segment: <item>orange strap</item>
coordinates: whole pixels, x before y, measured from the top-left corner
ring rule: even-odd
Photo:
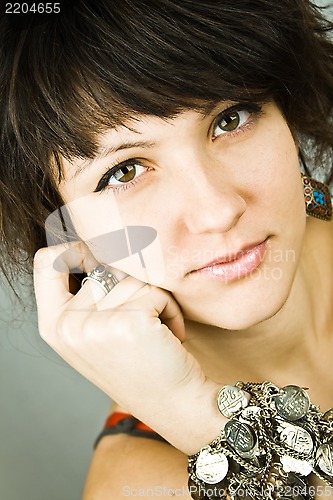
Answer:
[[[156,440],[166,443],[168,442],[165,439],[149,427],[130,414],[121,412],[114,412],[106,419],[103,430],[96,439],[94,447],[96,448],[98,444],[102,438],[109,435],[113,435],[123,433],[136,437],[144,437]]]
[[[116,426],[119,422],[125,418],[130,418],[134,419],[134,418],[131,414],[120,412],[115,412],[109,416],[105,422],[104,426],[104,430],[105,429]],[[134,427],[136,429],[142,430],[150,432],[155,433],[155,431],[140,421],[137,421]]]

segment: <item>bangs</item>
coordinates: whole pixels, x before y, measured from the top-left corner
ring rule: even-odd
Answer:
[[[65,16],[54,16],[51,22],[22,31],[20,35],[21,50],[13,71],[12,90],[12,103],[30,103],[25,109],[26,118],[20,125],[23,145],[37,137],[41,145],[68,158],[77,157],[92,158],[97,152],[97,136],[108,129],[121,126],[137,115],[152,115],[169,118],[186,109],[192,109],[205,112],[222,100],[245,102],[262,102],[281,92],[281,85],[271,77],[275,67],[281,67],[281,57],[288,66],[288,60],[278,47],[278,36],[265,6],[266,2],[239,2],[231,8],[224,2],[165,1],[115,2],[104,0],[95,4],[90,1],[75,3]],[[23,115],[14,109],[12,116]],[[22,131],[22,123],[30,124]]]

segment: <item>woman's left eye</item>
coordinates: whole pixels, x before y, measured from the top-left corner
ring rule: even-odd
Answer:
[[[233,109],[231,108],[226,110],[219,114],[215,121],[213,131],[213,139],[221,135],[234,135],[242,131],[244,128],[253,123],[250,119],[254,114],[258,114],[261,111],[259,106],[254,106],[253,109]]]
[[[95,190],[95,192],[101,191],[107,188],[111,188],[115,191],[122,189],[125,189],[136,182],[138,177],[146,171],[148,170],[147,167],[142,166],[138,161],[131,159],[133,160],[128,160],[121,163],[112,167],[103,175],[98,184]]]

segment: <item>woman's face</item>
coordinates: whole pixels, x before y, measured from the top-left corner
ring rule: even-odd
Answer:
[[[92,161],[76,160],[70,163],[64,160],[64,179],[60,185],[61,194],[70,210],[77,233],[89,246],[98,261],[114,266],[137,278],[171,291],[189,319],[230,329],[243,329],[274,315],[287,299],[296,273],[305,227],[304,201],[296,146],[287,123],[276,105],[271,102],[262,106],[222,102],[208,115],[188,110],[169,120],[146,115],[127,123],[127,127],[111,130],[100,138],[100,155]],[[129,246],[120,244],[119,234],[125,235],[124,240]],[[132,230],[129,226],[136,226],[137,241]],[[128,249],[134,244],[135,253]]]

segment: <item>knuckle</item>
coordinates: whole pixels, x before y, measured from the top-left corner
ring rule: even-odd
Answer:
[[[46,321],[48,320],[39,321],[39,330],[41,338],[51,347],[60,352],[65,348],[76,348],[78,341],[78,333],[82,327],[78,320],[78,316],[71,311],[63,311],[61,315],[54,321]]]
[[[44,247],[39,249],[38,249],[34,256],[34,262],[35,266],[45,261],[46,254],[49,250],[49,248]]]
[[[131,344],[139,342],[142,335],[148,329],[148,320],[146,315],[142,310],[125,308],[119,308],[117,313],[113,314],[113,318],[110,318],[110,329],[111,329],[114,342],[125,344]]]
[[[44,247],[37,250],[37,251],[34,257],[34,268],[35,270],[40,269],[47,267],[51,264],[55,263],[54,262],[61,253],[64,250],[57,247]]]
[[[58,320],[56,329],[57,335],[62,344],[65,344],[69,346],[76,344],[80,332],[84,332],[85,326],[85,322],[82,323],[82,314],[78,311],[65,310],[60,316]]]
[[[118,309],[114,309],[113,311],[103,312],[102,313],[94,312],[87,317],[82,326],[80,334],[86,344],[103,345],[111,350],[120,348],[130,343],[137,332],[137,326],[132,320],[129,315]]]
[[[83,323],[80,330],[80,339],[86,346],[88,345],[90,346],[97,343],[101,341],[103,342],[103,337],[104,329],[98,323],[94,317],[94,315],[90,315]]]
[[[58,350],[62,346],[72,350],[88,349],[94,347],[99,348],[103,346],[107,349],[114,350],[128,348],[132,347],[140,342],[148,334],[152,327],[147,316],[142,310],[136,309],[131,310],[119,308],[111,312],[110,311],[102,313],[97,311],[84,313],[82,310],[65,310],[58,316],[57,320],[53,322],[48,319],[39,320],[39,330],[41,338],[52,347],[57,346]]]

